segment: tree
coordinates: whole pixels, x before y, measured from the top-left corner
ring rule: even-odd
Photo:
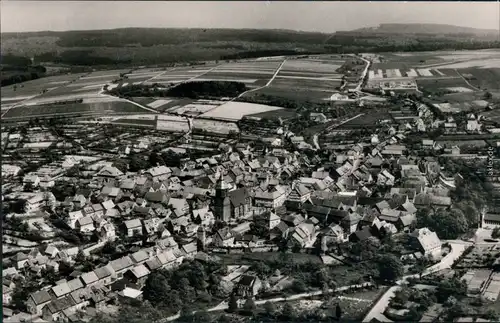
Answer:
[[[452,296],[458,299],[465,297],[467,293],[467,286],[465,282],[455,277],[448,279],[440,281],[436,290],[436,295],[438,302],[442,303],[446,301],[450,296]]]
[[[144,299],[149,300],[153,305],[165,303],[168,299],[168,295],[171,289],[169,285],[166,277],[160,272],[152,272],[148,277],[145,284],[143,291],[143,295]]]
[[[237,297],[233,294],[231,294],[228,304],[228,311],[231,313],[233,313],[237,311],[238,309],[238,302]]]
[[[491,235],[493,239],[494,238],[495,239],[500,238],[500,227],[495,227],[497,228],[494,228]]]
[[[276,307],[273,303],[269,302],[266,302],[264,305],[264,309],[267,315],[271,317],[274,317],[276,313]]]
[[[397,280],[398,278],[402,276],[404,272],[403,265],[400,260],[395,255],[390,254],[380,256],[377,260],[379,273],[379,277],[384,280],[393,281]]]
[[[246,301],[243,307],[244,311],[248,314],[253,314],[256,309],[256,305],[255,302],[251,296],[250,296],[248,297],[247,297]]]
[[[464,214],[460,209],[453,209],[449,210],[443,209],[434,210],[432,209],[422,209],[417,212],[417,227],[421,228],[426,227],[433,231],[435,231],[438,236],[443,239],[455,239],[468,230],[468,224]]]
[[[287,302],[283,307],[282,310],[281,315],[285,322],[286,321],[291,321],[297,317],[295,309],[291,304]]]
[[[337,303],[336,308],[336,316],[337,320],[340,320],[342,315],[342,311],[339,303]]]

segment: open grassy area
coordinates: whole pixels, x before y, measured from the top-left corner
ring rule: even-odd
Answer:
[[[124,114],[134,114],[143,113],[147,111],[131,103],[115,101],[116,102],[88,103],[81,103],[58,105],[27,106],[10,109],[2,118],[8,120],[20,120],[38,117],[43,117],[66,116],[64,117],[83,115],[106,115],[123,113]]]
[[[500,67],[499,68],[485,69],[471,68],[463,69],[458,70],[472,85],[481,89],[492,91],[500,91]]]

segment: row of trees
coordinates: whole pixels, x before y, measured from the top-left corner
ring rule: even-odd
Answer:
[[[212,98],[235,97],[247,90],[246,86],[243,82],[221,81],[193,81],[179,84],[166,90],[162,84],[145,85],[141,84],[124,87],[117,87],[109,90],[109,93],[120,97],[183,97],[195,99],[204,98]]]

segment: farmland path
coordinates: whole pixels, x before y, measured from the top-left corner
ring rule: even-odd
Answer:
[[[314,296],[320,296],[325,292],[321,290],[319,291],[311,292],[292,295],[287,297],[279,297],[270,299],[260,300],[256,300],[255,303],[257,305],[262,305],[268,302],[271,303],[281,302],[300,299],[309,297]],[[345,286],[339,287],[335,289],[329,289],[327,293],[346,291],[352,288],[361,288],[373,286],[372,283],[367,282],[367,283]],[[228,309],[228,301],[223,301],[218,305],[205,311],[211,312],[216,311],[220,311]],[[157,321],[155,323],[163,323],[175,320],[180,317],[180,313]],[[194,310],[193,314],[197,312]]]
[[[174,71],[177,68],[173,67],[175,68],[167,69],[152,77],[151,78],[146,80],[141,83],[144,83],[149,82],[163,75],[168,72]]]
[[[274,80],[285,63],[287,59],[284,59],[283,61],[276,70],[270,80],[263,86],[248,90],[240,94],[229,101],[230,102],[236,100],[236,99],[241,97],[246,94],[252,92],[268,87]]]
[[[454,69],[455,71],[466,83],[468,85],[477,91],[480,91],[480,89],[476,87],[469,83],[467,79],[460,74],[457,69]]]

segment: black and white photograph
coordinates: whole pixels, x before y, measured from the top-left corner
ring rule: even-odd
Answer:
[[[0,11],[2,282],[2,323],[170,323],[375,322],[500,322],[500,2],[402,1],[0,1]]]

